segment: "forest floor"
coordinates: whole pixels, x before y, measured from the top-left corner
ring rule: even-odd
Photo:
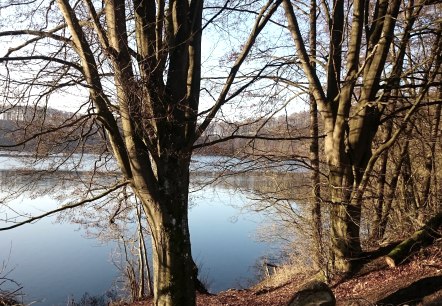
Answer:
[[[349,279],[331,282],[331,288],[336,297],[337,305],[367,306],[372,305],[442,305],[442,241],[438,241],[431,246],[421,250],[412,256],[408,261],[394,268],[388,268],[382,256],[374,259],[368,263],[355,275]],[[213,295],[197,295],[197,306],[281,306],[286,305],[298,288],[310,278],[305,275],[297,274],[278,281],[268,279],[248,289],[240,290],[232,289]],[[152,305],[151,301],[132,303],[131,306],[143,306]],[[288,272],[282,272],[287,276]]]

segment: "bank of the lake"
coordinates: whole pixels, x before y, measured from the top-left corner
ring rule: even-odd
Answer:
[[[409,305],[438,306],[442,305],[442,240],[424,249],[420,252],[416,253],[406,262],[394,268],[389,268],[382,257],[374,258],[364,266],[363,270],[349,278],[343,279],[338,277],[332,280],[329,285],[336,299],[336,306],[343,306],[356,305],[361,306],[384,305]],[[214,295],[197,294],[197,306],[287,306],[294,294],[305,284],[313,280],[316,272],[296,266],[292,267],[281,267],[280,272],[254,286],[241,290],[233,289],[224,291]],[[117,303],[113,306],[125,305],[130,306],[152,306],[152,300],[129,303]]]

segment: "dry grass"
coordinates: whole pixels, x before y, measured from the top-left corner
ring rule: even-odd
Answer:
[[[260,291],[266,290],[269,288],[277,288],[282,287],[288,284],[293,282],[302,283],[310,279],[312,275],[316,275],[316,272],[296,262],[291,261],[285,264],[278,266],[274,272],[274,273],[264,279],[259,283],[251,288],[251,290]]]

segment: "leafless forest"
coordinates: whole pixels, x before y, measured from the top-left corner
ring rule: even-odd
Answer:
[[[128,263],[127,276],[133,300],[153,295],[155,305],[195,305],[195,293],[204,291],[192,253],[188,221],[190,181],[197,175],[191,166],[192,158],[198,155],[229,157],[238,163],[234,166],[229,162],[213,181],[234,181],[235,171],[260,177],[252,188],[258,201],[249,209],[264,212],[274,220],[275,230],[267,233],[289,241],[292,255],[299,254],[327,279],[357,270],[367,252],[389,241],[405,240],[415,232],[437,229],[441,224],[442,176],[441,108],[442,101],[442,3],[430,0],[309,0],[301,1],[279,0],[128,0],[124,1],[108,0],[1,0],[0,5],[0,145],[2,154],[30,157],[24,189],[31,190],[42,177],[56,175],[60,182],[73,180],[72,173],[82,171],[82,186],[70,195],[69,203],[40,215],[22,216],[0,230],[8,230],[58,212],[73,213],[86,207],[102,220],[99,228],[111,230],[113,223],[138,221],[139,229],[135,242],[138,252]],[[144,242],[147,235],[152,237],[153,257],[148,259]],[[402,259],[404,250],[398,250],[391,258],[393,265]],[[10,195],[6,195],[0,203],[7,211]],[[81,169],[81,160],[88,160],[91,168]]]

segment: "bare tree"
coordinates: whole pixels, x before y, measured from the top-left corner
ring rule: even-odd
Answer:
[[[100,1],[87,0],[79,1],[57,0],[21,6],[14,2],[4,6],[12,18],[20,19],[19,26],[26,24],[26,28],[14,28],[14,24],[0,33],[0,37],[12,38],[18,45],[9,49],[0,61],[6,64],[6,70],[3,74],[3,100],[13,108],[22,105],[48,105],[51,96],[69,88],[86,89],[90,104],[86,104],[87,113],[79,118],[89,118],[99,127],[91,130],[102,135],[121,172],[122,180],[115,188],[128,185],[142,204],[149,223],[153,243],[154,299],[156,305],[194,305],[197,270],[192,258],[188,222],[189,166],[194,143],[206,129],[222,106],[245,89],[244,85],[231,89],[236,76],[260,33],[281,2],[271,0],[264,2],[261,9],[253,13],[254,21],[247,39],[238,53],[234,54],[234,61],[222,83],[214,104],[199,117],[199,105],[201,86],[201,41],[203,25],[203,0],[156,1],[152,0],[117,1],[112,0]],[[48,141],[52,132],[43,121],[38,132],[27,131],[23,140],[10,146],[19,146],[35,140],[37,144]],[[212,17],[216,18],[228,4],[228,0]],[[75,120],[68,126],[79,127]]]
[[[329,29],[328,38],[329,44],[327,48],[328,58],[325,68],[326,77],[321,77],[309,60],[308,48],[298,23],[298,17],[290,0],[284,0],[283,4],[289,27],[301,65],[311,87],[311,91],[321,114],[325,129],[325,155],[329,172],[328,178],[331,191],[331,224],[333,260],[336,269],[345,272],[351,271],[361,252],[360,232],[361,209],[364,192],[375,162],[381,153],[391,147],[426,94],[440,72],[441,62],[441,30],[438,14],[434,14],[433,23],[428,22],[429,14],[423,14],[422,8],[428,6],[429,11],[436,12],[440,4],[423,1],[402,3],[402,1],[352,1],[348,6],[345,1],[337,0],[330,2],[324,1],[322,13]],[[419,80],[416,84],[416,94],[408,99],[413,101],[403,121],[384,144],[372,152],[372,144],[387,104],[397,98],[390,95],[390,88],[400,88],[407,78]],[[413,57],[413,66],[404,74],[396,74],[408,59],[402,51],[396,49],[396,45],[408,45],[411,35],[420,35],[432,48],[427,57]],[[425,29],[412,27],[416,20],[427,21]],[[396,55],[393,61],[388,57],[392,52]]]

